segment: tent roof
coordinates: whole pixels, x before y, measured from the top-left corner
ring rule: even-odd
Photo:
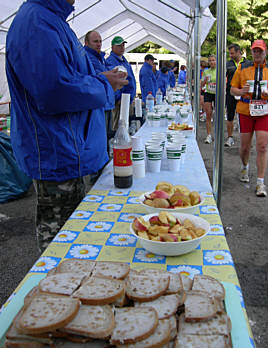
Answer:
[[[85,34],[90,30],[96,30],[100,32],[103,40],[102,50],[106,51],[110,51],[111,41],[114,36],[119,35],[123,37],[127,42],[125,51],[129,51],[149,40],[154,42],[184,57],[186,54],[191,33],[193,13],[195,5],[195,0],[76,0],[74,13],[68,19],[70,25],[83,43]],[[23,1],[21,0],[0,0],[0,52],[5,50],[5,38],[9,27],[19,7]],[[208,7],[214,0],[200,0],[201,11],[202,15],[201,22],[200,39],[202,43],[205,39],[215,20],[211,14]]]

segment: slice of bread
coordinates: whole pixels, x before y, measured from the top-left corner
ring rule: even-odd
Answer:
[[[63,341],[56,341],[54,346],[52,347],[59,348],[107,348],[111,347],[107,341],[101,340],[91,340],[90,342],[84,343],[77,343],[65,341],[61,340]]]
[[[71,273],[76,274],[81,273],[88,276],[91,274],[95,266],[96,261],[86,260],[77,259],[73,258],[75,259],[67,259],[63,261],[56,267],[57,273]]]
[[[193,289],[192,288],[193,280],[188,276],[181,274],[181,278],[184,291],[188,291]]]
[[[151,301],[157,298],[166,293],[166,291],[169,285],[169,276],[165,274],[160,274],[157,276],[150,277],[145,275],[137,274],[139,275],[132,275],[126,279],[126,293],[129,298],[139,302],[146,302]]]
[[[225,291],[224,287],[221,282],[214,278],[206,275],[195,275],[193,281],[193,283],[192,290],[196,290],[205,291],[217,298],[221,300],[224,300],[225,296]]]
[[[116,279],[124,279],[128,274],[130,270],[130,266],[126,263],[116,262],[112,262],[98,261],[100,262],[96,262],[92,275],[95,276],[95,275],[102,276],[110,277]]]
[[[167,343],[168,343],[170,335],[170,330],[169,321],[166,319],[162,320],[159,320],[158,325],[153,333],[147,338],[135,343],[123,345],[117,345],[117,348],[144,348],[161,347]]]
[[[156,269],[145,269],[141,271],[138,273],[150,276],[162,274],[168,274],[170,278],[169,286],[166,292],[166,294],[170,294],[177,293],[182,290],[183,290],[183,287],[180,273],[174,273]]]
[[[5,348],[40,348],[51,347],[47,345],[45,346],[44,344],[37,342],[32,342],[20,340],[6,340],[4,347]]]
[[[170,334],[170,340],[174,340],[176,338],[178,329],[177,326],[177,320],[176,315],[172,315],[172,316],[168,318],[171,331]]]
[[[184,314],[180,315],[179,320],[179,333],[183,335],[187,334],[188,335],[222,335],[229,336],[231,328],[230,320],[226,313],[218,314],[211,319],[206,321],[192,322],[186,322]]]
[[[18,328],[22,333],[31,334],[37,334],[55,330],[67,324],[74,318],[78,311],[80,306],[80,300],[69,297],[60,295],[41,293],[34,296],[27,306],[24,306],[22,314],[20,319],[18,323]]]
[[[109,304],[114,302],[118,299],[122,297],[125,291],[125,285],[124,281],[105,277],[93,276],[88,279],[88,280],[84,282],[78,290],[73,293],[73,297],[80,299],[83,304],[94,305],[100,305]]]
[[[79,287],[84,277],[84,274],[80,273],[76,274],[68,273],[58,273],[53,275],[52,275],[43,279],[39,282],[39,290],[42,292],[54,293],[58,294],[67,295],[72,295],[75,290]]]
[[[176,339],[175,344],[175,348],[228,348],[228,338],[222,335],[189,335],[179,334]]]
[[[21,309],[18,313],[13,320],[13,321],[6,334],[6,338],[11,341],[10,344],[14,341],[19,342],[27,341],[40,343],[41,344],[47,344],[49,345],[53,343],[52,338],[48,335],[45,336],[47,337],[37,337],[20,333],[18,329],[18,324],[21,317],[23,313],[23,309]]]
[[[150,336],[155,330],[158,324],[158,319],[157,312],[152,308],[140,308],[127,307],[116,309],[115,314],[115,327],[112,334],[110,341],[111,344],[123,344],[134,343],[142,340]]]
[[[79,310],[77,314],[74,319],[61,329],[62,331],[88,337],[101,339],[106,338],[110,336],[115,326],[114,314],[110,306],[106,305],[102,306],[81,305]]]
[[[135,302],[134,305],[136,307],[150,307],[154,308],[157,312],[158,316],[159,319],[163,319],[168,318],[176,313],[177,309],[180,304],[180,296],[177,294],[172,294],[170,295],[162,296],[152,301],[148,302],[142,302],[144,303],[139,302]]]
[[[186,292],[186,298],[184,302],[185,310],[185,321],[196,321],[207,320],[217,315],[217,307],[213,298],[209,296],[209,294],[205,292],[191,290],[191,291]]]

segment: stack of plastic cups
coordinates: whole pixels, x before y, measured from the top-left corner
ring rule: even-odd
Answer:
[[[181,164],[181,149],[180,145],[175,144],[171,144],[166,147],[167,156],[168,166],[169,171],[173,171],[177,172],[180,170]]]
[[[151,127],[153,126],[153,117],[155,113],[153,112],[147,112],[146,117],[147,123],[148,121],[148,126]]]
[[[136,137],[132,137],[132,153],[133,173],[133,177],[136,178],[143,178],[145,175],[145,165],[144,154],[142,138],[137,136]]]
[[[159,112],[155,112],[152,117],[152,126],[155,127],[160,127],[161,114]]]
[[[163,150],[162,146],[159,144],[160,145],[155,144],[155,145],[148,146],[146,147],[147,163],[148,167],[148,171],[154,173],[160,172],[161,166],[161,162]]]

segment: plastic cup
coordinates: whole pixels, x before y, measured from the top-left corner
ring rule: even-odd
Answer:
[[[180,169],[182,152],[181,148],[177,145],[170,145],[172,146],[168,146],[166,150],[167,154],[168,168],[170,171],[179,171]]]
[[[133,177],[136,178],[141,178],[145,177],[145,161],[143,160],[139,161],[133,161]]]
[[[249,85],[249,93],[253,93],[254,91],[254,80],[247,80],[247,82]]]
[[[142,150],[143,148],[143,142],[141,137],[139,136],[133,136],[132,138],[131,136],[132,142],[132,149],[135,150]]]
[[[160,172],[162,155],[162,147],[160,146],[149,146],[147,149],[147,158],[148,170],[151,172]]]
[[[132,150],[132,161],[135,162],[139,162],[144,160],[144,151],[142,150]]]
[[[261,82],[260,80],[261,92],[263,93],[268,91],[267,84],[267,80],[262,80]]]

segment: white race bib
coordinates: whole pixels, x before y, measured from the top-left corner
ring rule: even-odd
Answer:
[[[209,84],[208,82],[208,92],[211,93],[216,93],[216,83],[214,83],[210,82]]]
[[[268,104],[266,100],[252,100],[249,105],[250,111],[250,115],[253,116],[261,116],[268,115]]]

